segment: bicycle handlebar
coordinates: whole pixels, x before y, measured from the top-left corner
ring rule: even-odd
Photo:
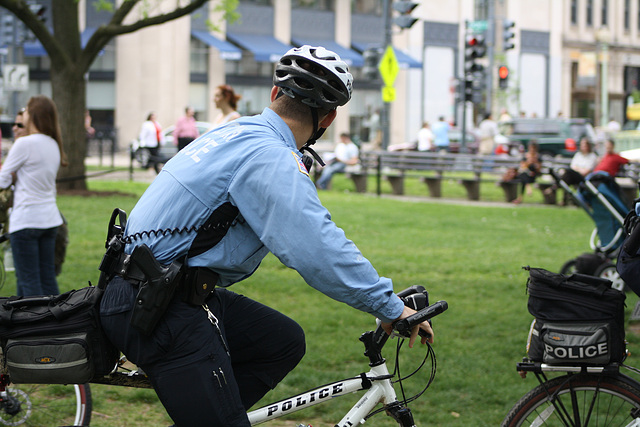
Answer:
[[[423,309],[408,317],[398,321],[392,327],[402,336],[409,337],[413,328],[417,325],[442,313],[448,309],[448,302],[441,300]]]

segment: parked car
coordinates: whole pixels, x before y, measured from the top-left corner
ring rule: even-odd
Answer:
[[[596,143],[596,134],[588,119],[578,118],[570,118],[566,119],[558,118],[551,119],[541,118],[520,118],[498,123],[502,137],[507,139],[507,152],[512,155],[525,152],[530,142],[534,140],[538,143],[540,155],[544,157],[553,157],[557,156],[572,157],[578,149],[580,139],[585,135],[592,143]],[[505,151],[503,146],[501,151]]]
[[[449,152],[456,153],[460,152],[462,139],[462,133],[461,129],[455,128],[451,128],[449,132]],[[466,129],[465,136],[465,152],[473,154],[477,153],[479,144],[478,138],[472,129]]]
[[[177,144],[174,144],[174,139],[173,134],[175,127],[172,125],[162,130],[164,142],[161,146],[158,153],[159,161],[160,163],[164,163],[174,156],[178,151]],[[144,168],[148,168],[151,158],[151,154],[147,147],[139,147],[139,141],[137,138],[131,142],[131,156]],[[213,124],[206,122],[197,121],[196,126],[200,135],[202,135],[212,128]]]

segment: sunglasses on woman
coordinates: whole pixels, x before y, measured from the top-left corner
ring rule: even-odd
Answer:
[[[24,128],[24,124],[22,123],[12,123],[12,127],[14,126],[20,128]]]

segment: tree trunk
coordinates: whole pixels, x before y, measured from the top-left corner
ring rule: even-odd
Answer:
[[[86,134],[84,126],[84,118],[86,94],[86,88],[83,74],[70,66],[62,69],[52,66],[51,71],[51,77],[53,98],[58,109],[64,149],[69,163],[68,167],[61,167],[58,176],[58,189],[87,189],[86,179],[85,175],[86,171],[84,161],[87,151]]]
[[[78,7],[76,2],[65,0],[54,0],[52,4],[53,8],[52,12],[55,37],[63,48],[59,55],[50,55],[51,61],[51,78],[53,99],[58,109],[62,136],[63,147],[67,155],[69,166],[60,168],[58,176],[58,189],[78,189],[83,190],[87,189],[84,160],[86,155],[86,134],[84,126],[84,114],[86,106],[86,84],[84,77],[91,62],[86,60],[85,56],[92,57],[90,52],[83,52],[80,45],[80,38],[78,24]]]

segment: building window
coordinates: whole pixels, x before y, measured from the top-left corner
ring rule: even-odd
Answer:
[[[587,0],[586,11],[586,25],[589,26],[593,26],[593,0]]]
[[[352,0],[351,5],[352,13],[361,14],[373,15],[380,16],[382,15],[382,2],[375,0]]]
[[[602,26],[606,26],[608,21],[608,0],[600,0],[602,1],[601,6],[601,24]]]
[[[486,0],[475,0],[474,10],[475,14],[475,16],[474,14],[476,20],[487,20],[488,16],[488,1]]]
[[[334,0],[291,0],[291,7],[295,9],[296,8],[300,8],[318,10],[330,11],[334,11]]]
[[[630,0],[625,0],[624,5],[624,29],[629,31],[630,27]]]
[[[115,71],[116,67],[116,54],[115,43],[112,39],[102,50],[96,58],[90,67],[90,71]]]
[[[570,14],[571,24],[576,25],[577,23],[577,0],[571,0],[571,6]]]
[[[200,41],[194,38],[191,38],[190,47],[190,73],[207,73],[208,67],[208,53],[209,49],[207,45]]]

